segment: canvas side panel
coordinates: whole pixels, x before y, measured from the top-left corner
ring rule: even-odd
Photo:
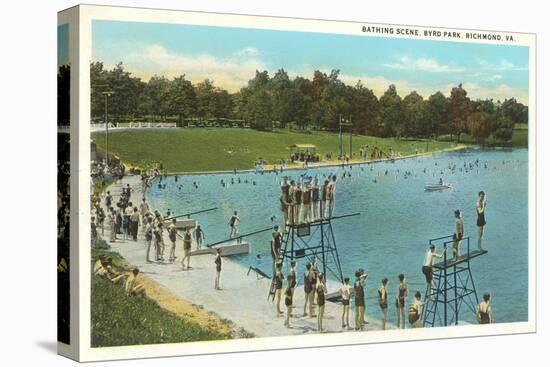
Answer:
[[[75,149],[76,112],[75,95],[76,91],[75,84],[75,55],[77,51],[77,22],[77,15],[76,8],[71,8],[58,13],[57,40],[57,144],[58,151],[57,160],[57,218],[58,222],[57,241],[57,337],[59,354],[73,359],[77,358],[77,343],[75,330],[79,329],[78,324],[75,291],[77,283],[77,269],[75,261],[76,248],[78,244],[76,229],[78,208],[75,190],[75,183],[78,175],[75,163],[78,153]]]

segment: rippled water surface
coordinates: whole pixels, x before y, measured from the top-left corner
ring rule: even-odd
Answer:
[[[527,149],[499,150],[469,149],[404,160],[355,166],[351,168],[333,167],[284,172],[297,181],[302,175],[323,177],[330,174],[338,175],[336,215],[360,212],[360,216],[332,221],[344,274],[353,279],[353,272],[361,266],[370,274],[367,284],[367,313],[377,315],[376,290],[382,277],[390,278],[389,290],[391,299],[395,297],[398,273],[406,274],[411,295],[417,290],[424,291],[424,279],[420,270],[429,238],[452,234],[454,227],[453,210],[462,209],[466,236],[472,236],[472,247],[476,246],[477,234],[475,206],[478,192],[483,189],[487,194],[486,222],[484,244],[489,253],[471,261],[478,293],[489,291],[493,294],[493,310],[496,322],[526,321],[528,316],[528,153]],[[177,214],[215,207],[220,209],[195,216],[205,231],[207,244],[230,237],[228,222],[233,210],[238,210],[241,221],[239,230],[241,234],[269,227],[282,221],[279,203],[281,175],[250,173],[189,176],[169,177],[163,181],[167,188],[159,189],[157,180],[147,195],[152,206],[165,212],[170,208]],[[271,234],[266,232],[246,239],[252,244],[252,254],[234,259],[246,266],[256,262],[256,254],[262,254],[261,268],[270,273],[269,241]],[[452,184],[452,189],[425,193],[424,184],[438,181],[440,177]],[[472,322],[476,319],[471,313],[463,313],[462,319]],[[351,178],[341,178],[344,171],[351,173]],[[221,179],[227,183],[226,187],[221,186]],[[298,266],[304,267],[305,259]]]

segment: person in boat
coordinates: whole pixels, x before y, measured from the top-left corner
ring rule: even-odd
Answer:
[[[485,216],[485,209],[487,204],[485,192],[481,190],[478,194],[478,200],[476,204],[477,222],[476,222],[478,229],[478,243],[477,241],[478,250],[482,252],[482,240],[484,233],[484,227],[486,223]]]
[[[489,324],[493,322],[492,310],[490,305],[491,297],[490,293],[486,293],[483,295],[483,299],[477,307],[476,313],[478,321],[481,324]]]
[[[462,239],[464,235],[464,224],[462,219],[460,210],[458,209],[454,211],[455,217],[455,232],[453,236],[453,246],[452,244],[453,254],[454,260],[456,261],[460,255],[460,252],[459,247]]]
[[[443,179],[440,177],[439,181],[439,185],[443,185]]]

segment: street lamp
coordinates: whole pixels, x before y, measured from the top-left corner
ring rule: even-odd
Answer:
[[[105,126],[105,144],[106,158],[107,164],[109,164],[109,160],[108,141],[108,97],[115,93],[112,91],[104,91],[102,93],[104,97],[105,115],[104,114]]]
[[[342,131],[342,127],[349,127],[349,134],[350,132],[349,139],[349,158],[352,159],[352,128],[353,126],[351,122],[351,117],[347,120],[343,118],[340,116],[339,130],[340,150],[340,156],[344,156],[343,152]]]

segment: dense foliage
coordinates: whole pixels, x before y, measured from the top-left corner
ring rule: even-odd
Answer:
[[[161,76],[153,76],[146,82],[126,71],[121,62],[108,71],[101,62],[91,62],[92,120],[102,121],[105,115],[104,92],[110,91],[108,112],[111,120],[116,122],[132,120],[161,121],[172,119],[183,125],[191,119],[217,120],[230,119],[244,122],[251,127],[262,130],[291,125],[296,128],[307,128],[336,131],[341,118],[352,122],[355,133],[374,136],[395,137],[430,137],[450,134],[459,140],[464,132],[480,142],[484,141],[488,134],[501,141],[511,141],[514,124],[528,123],[528,107],[519,102],[512,96],[504,101],[482,100],[472,100],[461,84],[453,88],[447,98],[441,91],[428,96],[422,96],[414,91],[402,98],[394,85],[390,85],[381,97],[377,98],[373,91],[359,81],[355,86],[346,85],[339,77],[339,70],[332,70],[328,75],[316,69],[311,80],[301,76],[291,79],[286,71],[280,68],[272,77],[265,71],[258,71],[248,84],[234,94],[214,85],[213,81],[207,80],[194,84],[183,74],[171,80]],[[62,69],[58,79],[62,85],[66,74]]]

